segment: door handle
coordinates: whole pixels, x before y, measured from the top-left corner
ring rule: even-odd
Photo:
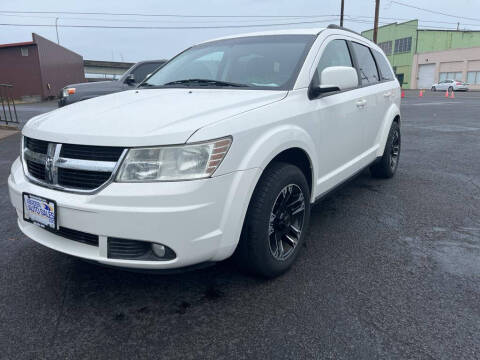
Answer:
[[[360,100],[359,99],[356,103],[356,106],[359,107],[364,107],[366,105],[367,101],[364,99]]]
[[[384,97],[389,97],[393,94],[390,92],[386,92],[388,93],[384,93]]]

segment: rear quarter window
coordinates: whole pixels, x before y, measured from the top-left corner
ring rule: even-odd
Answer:
[[[379,82],[379,76],[376,64],[370,50],[368,47],[352,41],[352,45],[358,65],[361,81],[361,85],[364,86],[375,84]]]
[[[389,81],[394,79],[394,76],[390,65],[384,56],[379,52],[375,50],[372,50],[372,52],[376,61],[380,75],[380,80],[385,81]]]

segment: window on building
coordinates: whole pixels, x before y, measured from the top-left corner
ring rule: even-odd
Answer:
[[[462,72],[442,72],[440,73],[439,74],[439,81],[450,80],[455,80],[462,81]]]
[[[387,55],[391,55],[392,53],[392,41],[385,41],[387,42],[382,42],[377,45],[383,50],[383,52]]]
[[[24,56],[28,56],[28,47],[21,47],[20,49],[21,51],[21,55]]]
[[[467,83],[474,85],[480,85],[480,71],[469,71],[467,74]]]
[[[353,49],[357,60],[361,79],[361,84],[364,86],[374,84],[379,81],[378,71],[373,57],[369,48],[365,46],[358,43],[352,42]]]
[[[379,52],[378,51],[372,50],[372,52],[376,61],[380,74],[380,79],[385,81],[392,80],[394,79],[392,71],[390,65],[383,55]]]
[[[406,38],[396,39],[395,42],[395,47],[394,51],[395,53],[399,53],[410,52],[411,50],[412,41],[412,37],[408,37]]]

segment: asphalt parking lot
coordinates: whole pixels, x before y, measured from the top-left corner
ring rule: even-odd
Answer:
[[[397,176],[390,180],[374,180],[365,172],[313,207],[308,241],[293,269],[282,277],[268,281],[243,275],[227,262],[203,270],[175,275],[158,275],[134,273],[100,267],[50,250],[26,238],[17,228],[14,210],[9,203],[7,189],[8,166],[18,154],[20,136],[14,135],[0,141],[0,359],[128,358],[189,359],[212,358],[226,359],[239,358],[428,359],[480,359],[480,112],[480,93],[456,94],[456,99],[445,99],[441,93],[428,93],[422,98],[409,91],[402,105],[402,153]],[[22,119],[54,106],[20,106]]]

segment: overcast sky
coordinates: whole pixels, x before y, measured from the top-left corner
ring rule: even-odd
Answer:
[[[172,1],[158,0],[72,0],[68,1],[50,0],[11,0],[0,2],[0,24],[37,24],[54,25],[56,16],[60,25],[144,26],[168,27],[203,26],[249,26],[240,28],[194,29],[159,29],[59,28],[60,44],[82,55],[85,59],[127,61],[168,58],[190,45],[212,38],[232,34],[280,28],[323,27],[330,23],[338,23],[338,15],[340,11],[340,0],[176,0]],[[462,19],[432,13],[402,6],[390,0],[381,0],[380,17],[381,24],[415,18],[422,20],[421,27],[456,28],[456,22],[460,21],[460,27],[480,30],[480,0],[446,0],[426,1],[398,0],[398,2],[471,19]],[[345,0],[346,26],[359,32],[373,27],[375,0]],[[14,42],[31,41],[31,33],[35,32],[51,40],[56,41],[55,27],[28,26],[20,27],[0,25],[0,44]],[[274,18],[242,17],[228,18],[216,17],[210,18],[88,15],[39,13],[35,14],[12,14],[4,11],[73,12],[96,12],[204,16],[218,15],[273,16],[319,16],[314,18]],[[316,22],[272,27],[256,27],[251,24],[274,24],[296,22]]]

